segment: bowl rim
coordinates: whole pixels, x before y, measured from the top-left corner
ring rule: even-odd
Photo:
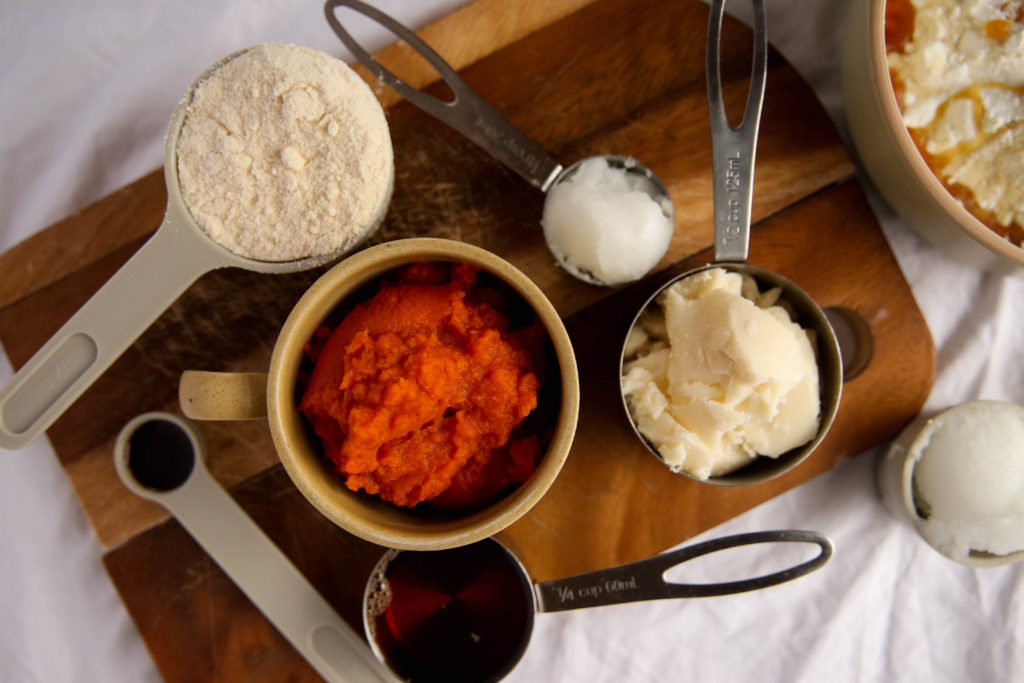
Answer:
[[[1000,236],[971,213],[946,188],[927,164],[904,123],[895,95],[889,71],[885,41],[885,11],[889,0],[871,0],[869,15],[869,35],[868,48],[871,68],[884,119],[902,157],[924,189],[931,197],[963,230],[964,234],[999,255],[1024,266],[1024,248],[1019,247]]]
[[[295,486],[316,509],[340,527],[365,540],[387,547],[409,550],[434,550],[466,545],[501,531],[527,513],[547,492],[566,460],[575,435],[580,401],[580,388],[574,350],[561,317],[543,292],[528,276],[503,258],[485,249],[453,240],[437,238],[410,238],[380,243],[348,257],[320,276],[303,294],[282,326],[270,360],[267,391],[268,420],[278,457]],[[440,520],[431,526],[417,527],[410,511],[408,524],[389,524],[352,515],[331,503],[331,497],[306,474],[319,465],[308,461],[305,433],[299,411],[294,408],[295,370],[300,360],[295,354],[309,336],[303,336],[311,324],[315,326],[349,294],[394,268],[421,260],[457,261],[473,264],[502,279],[534,308],[550,339],[558,360],[562,395],[551,443],[533,475],[511,493],[486,507],[462,517]],[[332,293],[346,280],[353,281],[339,296]],[[370,494],[349,491],[342,482],[339,488],[354,496]],[[404,509],[397,508],[396,516],[405,516]]]

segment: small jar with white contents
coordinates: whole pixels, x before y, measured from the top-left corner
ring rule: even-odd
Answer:
[[[999,567],[1024,559],[1024,407],[1003,401],[972,401],[955,406],[930,417],[921,417],[908,426],[879,461],[878,483],[883,503],[895,517],[908,518],[924,540],[945,557],[962,564],[977,567]]]

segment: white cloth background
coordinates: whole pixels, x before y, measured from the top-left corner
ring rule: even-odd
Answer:
[[[702,600],[653,602],[539,616],[530,648],[511,681],[696,681],[1023,680],[1024,668],[1024,567],[973,570],[946,561],[917,537],[908,524],[888,516],[878,500],[872,475],[878,448],[701,536],[777,528],[811,528],[833,538],[837,555],[823,570],[796,582],[755,593]],[[344,52],[324,21],[321,2],[161,0],[138,3],[110,0],[0,1],[0,251],[162,164],[162,140],[172,108],[196,75],[221,56],[244,46],[268,40],[299,43],[340,55]],[[30,448],[0,457],[0,681],[102,681],[110,683],[160,680],[148,654],[100,563],[100,548],[47,442],[43,439]],[[998,277],[974,271],[927,244],[876,201],[877,214],[928,322],[938,349],[938,377],[927,408],[940,408],[978,397],[1024,403],[1024,373],[1017,354],[1024,346],[1024,279]],[[769,38],[813,86],[840,127],[844,128],[837,59],[847,2],[864,0],[769,0]],[[463,4],[465,0],[378,0],[377,6],[416,28]],[[719,563],[702,565],[684,575],[688,580],[740,578]],[[389,42],[385,31],[367,23],[355,31],[375,49]],[[746,572],[761,561],[782,566],[760,554],[749,558]],[[11,377],[6,358],[0,356],[0,382]],[[744,15],[746,3],[733,1],[728,8]]]

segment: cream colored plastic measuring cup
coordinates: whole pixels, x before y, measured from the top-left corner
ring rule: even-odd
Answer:
[[[131,258],[15,375],[9,384],[0,391],[0,448],[13,449],[24,447],[41,435],[185,289],[208,271],[225,267],[237,267],[265,273],[284,273],[307,269],[332,261],[355,246],[377,228],[385,214],[393,181],[393,165],[389,163],[390,180],[388,193],[372,220],[359,231],[359,237],[339,252],[292,261],[268,262],[241,257],[215,242],[193,220],[181,194],[177,168],[177,140],[195,89],[216,70],[247,51],[248,47],[215,63],[194,82],[173,113],[167,132],[164,156],[164,169],[168,200],[164,219],[154,235]]]
[[[200,436],[187,421],[169,413],[154,412],[137,416],[122,429],[115,444],[115,466],[124,484],[135,493],[165,506],[321,676],[328,681],[391,681],[395,679],[354,630],[344,621],[210,474],[204,464],[205,450]]]

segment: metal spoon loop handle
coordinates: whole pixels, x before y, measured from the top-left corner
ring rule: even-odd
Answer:
[[[777,585],[803,576],[823,566],[833,555],[833,544],[826,538],[814,532],[798,530],[782,530],[733,535],[704,542],[635,562],[571,577],[536,584],[538,610],[546,612],[657,599],[710,597],[745,592]],[[805,562],[777,572],[744,580],[707,584],[669,583],[664,578],[664,573],[671,568],[698,557],[734,547],[766,543],[795,543],[814,543],[820,547],[819,554]]]
[[[470,87],[444,59],[415,33],[382,11],[357,0],[328,0],[324,6],[327,22],[342,42],[372,74],[422,110],[457,130],[537,188],[545,192],[562,169],[547,153],[504,118]],[[454,94],[454,100],[446,102],[427,94],[405,82],[374,59],[339,22],[335,10],[339,7],[347,7],[364,15],[380,24],[406,43],[429,63],[449,86]]]
[[[713,155],[713,201],[716,262],[745,262],[748,251],[756,143],[765,89],[767,56],[766,20],[763,0],[751,0],[754,11],[754,46],[750,88],[742,121],[739,127],[731,127],[726,115],[722,90],[720,66],[720,42],[725,0],[713,0],[709,17],[706,60],[706,72]]]

